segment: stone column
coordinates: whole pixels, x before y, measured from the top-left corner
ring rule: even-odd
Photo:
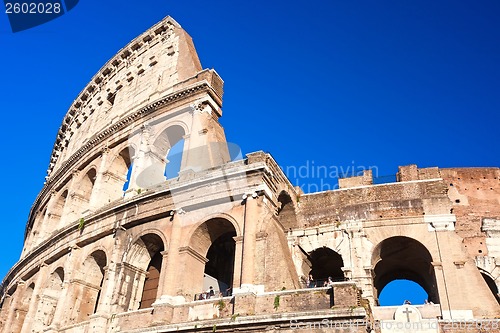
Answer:
[[[240,287],[242,291],[253,291],[254,283],[254,267],[257,226],[259,217],[259,198],[256,192],[251,195],[247,196],[245,204],[245,209],[244,224],[243,237],[242,256],[241,283]]]
[[[102,150],[101,155],[101,161],[96,174],[96,177],[90,198],[88,207],[89,211],[93,211],[100,206],[107,204],[111,197],[107,191],[106,187],[104,174],[106,173],[109,166],[110,151],[107,147]]]
[[[184,297],[177,295],[178,291],[178,279],[182,277],[179,275],[180,259],[179,251],[181,242],[183,224],[182,221],[182,215],[186,213],[182,209],[178,209],[174,214],[172,222],[170,240],[167,258],[164,271],[162,262],[162,266],[161,279],[163,283],[162,287],[158,287],[162,289],[162,294],[161,298],[162,302],[166,302],[174,304],[185,301]]]
[[[181,165],[181,173],[197,172],[212,167],[221,165],[229,161],[229,154],[222,128],[218,122],[213,117],[214,110],[211,102],[207,100],[193,105],[191,113],[192,115],[192,121],[189,136],[185,138],[185,142]]]
[[[6,294],[0,312],[0,332],[3,332],[3,329],[6,327],[5,324],[7,321],[10,309],[12,308],[12,304],[13,298],[10,294]]]
[[[234,266],[233,281],[233,285],[231,286],[233,290],[240,287],[241,283],[242,262],[243,242],[243,236],[232,237],[235,241],[235,257]]]
[[[11,306],[8,313],[6,322],[4,327],[9,330],[8,333],[15,333],[20,331],[22,326],[22,321],[24,320],[24,316],[21,321],[17,313],[22,303],[26,287],[24,281],[19,281],[17,284],[16,290],[13,295],[13,299],[11,302]]]
[[[57,191],[51,191],[50,199],[47,204],[46,211],[41,221],[37,219],[35,221],[36,225],[33,226],[38,233],[32,240],[30,246],[32,248],[39,244],[57,229],[60,217],[60,213],[55,215],[54,208],[57,202]]]
[[[74,170],[72,175],[68,189],[68,195],[65,202],[62,212],[59,224],[57,229],[63,228],[71,223],[76,223],[77,218],[79,218],[78,213],[79,213],[78,209],[81,205],[81,201],[79,195],[74,191],[78,186],[77,180],[79,176],[80,171]]]
[[[133,162],[133,166],[128,188],[125,195],[126,197],[135,195],[135,191],[139,189],[146,189],[154,186],[160,184],[165,181],[164,173],[166,161],[165,157],[159,156],[156,152],[152,150],[152,144],[150,141],[150,133],[151,129],[149,125],[144,125],[142,128],[140,144]]]
[[[162,257],[162,261],[160,275],[157,294],[158,296],[156,297],[160,297],[160,296],[165,294],[165,290],[167,271],[167,265],[169,253],[169,251],[167,250],[161,252]]]
[[[44,315],[42,310],[43,306],[43,299],[42,295],[47,279],[48,266],[46,264],[42,264],[36,278],[35,287],[33,291],[33,295],[30,303],[28,311],[26,315],[25,323],[21,332],[23,333],[36,332],[40,331],[43,326]]]
[[[64,265],[64,280],[62,285],[62,289],[56,308],[50,328],[57,330],[62,327],[67,323],[69,314],[68,313],[68,309],[71,309],[74,303],[74,296],[72,286],[69,281],[73,278],[73,269],[79,257],[80,248],[76,246],[72,248]]]

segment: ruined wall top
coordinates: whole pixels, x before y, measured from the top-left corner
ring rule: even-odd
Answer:
[[[180,83],[192,84],[190,78],[196,77],[202,69],[199,59],[190,36],[181,27],[177,22],[170,17],[166,17],[118,51],[94,76],[73,102],[64,118],[56,138],[51,157],[46,179],[50,179],[53,171],[57,169],[85,143],[91,138],[135,111],[157,100],[178,90]],[[215,74],[220,81],[217,92],[222,99],[222,80]]]

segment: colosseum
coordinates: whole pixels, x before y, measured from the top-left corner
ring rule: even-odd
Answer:
[[[219,119],[222,115],[223,81],[216,71],[202,68],[190,36],[169,16],[130,42],[100,69],[72,103],[57,134],[44,187],[35,200],[28,219],[21,258],[4,278],[0,291],[0,331],[4,333],[54,332],[293,332],[433,332],[498,331],[500,313],[498,287],[500,256],[500,168],[419,168],[415,165],[399,167],[396,182],[375,185],[370,169],[358,176],[339,179],[339,189],[306,194],[293,186],[270,154],[258,151],[237,159],[237,149],[227,142]],[[428,303],[416,305],[379,306],[380,291],[389,283],[402,278],[418,283],[428,295]]]

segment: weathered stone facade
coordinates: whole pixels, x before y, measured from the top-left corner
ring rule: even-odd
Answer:
[[[71,106],[57,135],[45,185],[33,205],[27,226],[22,257],[4,279],[1,291],[0,332],[59,332],[278,331],[287,333],[301,328],[311,332],[344,331],[348,332],[391,331],[379,323],[394,324],[398,317],[427,325],[416,331],[450,331],[450,320],[494,319],[500,316],[497,279],[500,273],[500,168],[441,169],[400,166],[397,183],[374,185],[371,174],[339,180],[339,190],[306,194],[293,187],[271,156],[262,152],[249,153],[244,160],[232,160],[219,119],[222,115],[223,81],[214,70],[203,70],[189,35],[169,16],[121,49],[92,79]],[[378,296],[383,287],[399,277],[415,281],[425,289],[434,304],[417,307],[378,307]],[[176,157],[170,154],[176,144],[182,145],[178,177],[166,178],[165,169]],[[310,273],[316,281],[332,276],[337,280],[332,287],[307,288],[306,281]],[[199,299],[208,284],[216,284],[216,297]]]

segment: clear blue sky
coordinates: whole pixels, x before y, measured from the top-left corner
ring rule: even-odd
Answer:
[[[308,163],[346,169],[350,166],[375,166],[379,176],[396,174],[398,165],[417,164],[421,167],[499,166],[500,52],[500,2],[496,0],[462,1],[429,0],[357,1],[316,0],[302,1],[152,1],[82,0],[73,10],[59,18],[36,28],[15,34],[11,33],[4,10],[0,14],[0,107],[2,118],[0,136],[4,143],[1,198],[3,227],[0,237],[0,277],[17,261],[22,247],[24,227],[31,205],[42,186],[52,147],[61,121],[72,101],[100,67],[130,40],[167,15],[174,17],[192,36],[203,66],[216,69],[225,81],[224,114],[222,120],[228,140],[240,145],[244,153],[260,150],[271,152],[280,165],[297,168]],[[296,184],[314,183],[319,179],[291,179]]]

